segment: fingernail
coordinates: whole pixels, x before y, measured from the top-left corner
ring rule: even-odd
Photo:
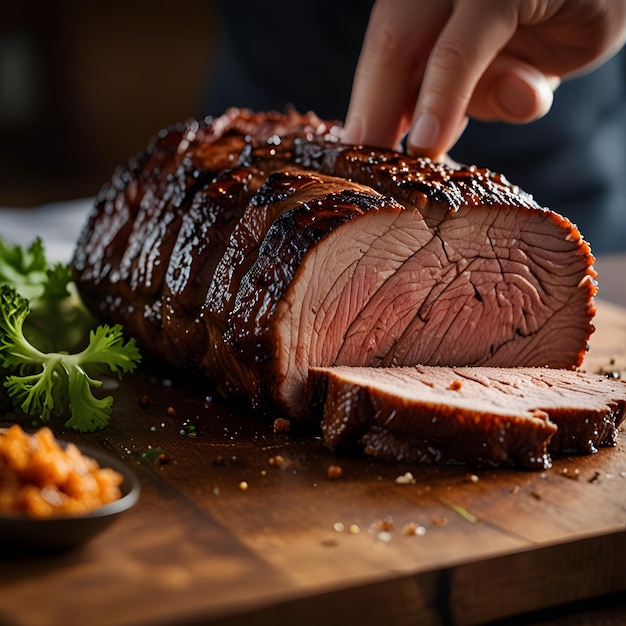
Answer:
[[[439,122],[435,115],[427,110],[419,115],[410,132],[408,138],[408,142],[413,148],[429,149],[434,146],[439,136],[440,128]]]
[[[525,119],[534,113],[537,98],[534,89],[526,83],[515,76],[505,76],[499,80],[495,92],[495,96],[500,106],[510,115],[515,118]]]

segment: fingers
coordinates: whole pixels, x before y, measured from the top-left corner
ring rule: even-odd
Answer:
[[[501,56],[495,59],[478,82],[468,106],[467,113],[473,118],[485,121],[497,120],[512,123],[525,123],[538,119],[546,114],[552,106],[554,92],[561,82],[557,77],[549,77],[535,67],[514,57]]]
[[[426,60],[437,36],[450,14],[451,1],[447,0],[428,0],[422,3],[411,0],[378,0],[374,6],[356,71],[343,137],[345,142],[357,144],[361,143],[394,148],[408,130]]]
[[[517,13],[511,9],[517,4],[500,0],[464,0],[455,4],[453,12],[432,49],[424,74],[408,139],[408,150],[417,155],[437,157],[445,153],[454,143],[458,137],[458,129],[468,109],[475,90],[486,70],[500,51],[504,48],[517,29]],[[504,85],[502,95],[506,103],[506,96],[511,96],[509,105],[516,101],[513,85]],[[522,85],[517,96],[526,93]]]
[[[529,5],[519,0],[376,0],[356,72],[343,137],[344,142],[376,145],[394,148],[406,133],[409,153],[438,159],[453,146],[464,129],[468,115],[480,119],[523,123],[539,118],[550,109],[560,73],[554,69],[554,41],[562,42],[566,19],[557,12],[548,15],[537,6],[537,14],[528,14]],[[552,19],[551,26],[544,26],[543,19]],[[578,50],[578,39],[574,37],[573,50]]]

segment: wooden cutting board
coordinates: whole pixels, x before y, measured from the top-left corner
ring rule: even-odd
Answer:
[[[103,534],[76,552],[41,555],[6,549],[0,556],[0,624],[22,625],[259,624],[475,624],[576,601],[626,591],[626,435],[623,426],[619,445],[592,456],[560,458],[549,471],[477,470],[459,467],[387,465],[366,459],[335,456],[309,433],[274,432],[273,423],[261,422],[245,409],[235,410],[210,401],[201,390],[140,372],[114,389],[115,403],[111,424],[105,432],[83,435],[56,429],[56,435],[112,452],[134,468],[144,489],[138,505]],[[615,370],[626,377],[626,310],[600,302],[586,368],[593,371]],[[341,468],[341,477],[328,478],[329,467]]]

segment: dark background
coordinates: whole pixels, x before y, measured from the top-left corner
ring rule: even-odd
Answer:
[[[139,3],[117,0],[96,3],[76,0],[62,0],[51,2],[21,2],[3,8],[0,24],[0,206],[27,207],[50,202],[94,195],[116,166],[144,147],[151,136],[161,128],[191,116],[199,116],[202,87],[210,64],[215,25],[212,1],[203,0],[180,0],[168,3]]]

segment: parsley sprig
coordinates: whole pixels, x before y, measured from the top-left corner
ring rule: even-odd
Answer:
[[[63,263],[49,264],[42,240],[38,237],[27,247],[6,244],[0,236],[0,379],[8,405],[47,422],[54,416],[67,418],[66,426],[82,431],[91,431],[104,427],[109,421],[113,400],[110,396],[99,398],[92,392],[104,384],[96,376],[104,367],[120,376],[134,370],[141,357],[133,339],[124,344],[121,326],[95,325],[93,319],[78,296],[69,265]]]
[[[141,358],[133,338],[124,344],[121,325],[102,325],[90,332],[89,344],[83,351],[73,354],[58,352],[43,352],[30,343],[23,333],[24,322],[30,312],[28,301],[7,284],[0,286],[0,364],[10,372],[19,372],[8,375],[4,384],[10,397],[21,410],[46,422],[53,416],[69,415],[66,426],[85,432],[104,427],[108,423],[113,401],[112,397],[96,398],[91,389],[102,387],[102,382],[89,374],[90,370],[106,366],[121,377],[123,373],[133,371]]]

